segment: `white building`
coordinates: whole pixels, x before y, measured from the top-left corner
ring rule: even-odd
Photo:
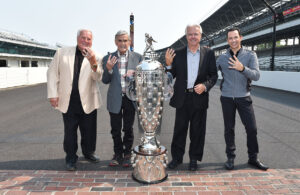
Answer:
[[[38,42],[31,38],[21,34],[4,31],[0,31],[0,88],[4,88],[16,86],[32,84],[46,82],[46,72],[49,65],[55,53],[57,48],[50,46],[47,44]]]

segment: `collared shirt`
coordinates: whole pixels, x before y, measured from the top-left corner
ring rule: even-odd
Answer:
[[[120,76],[122,91],[124,93],[126,92],[125,85],[125,77],[127,69],[128,61],[128,50],[125,54],[121,55],[118,50],[118,64]]]
[[[198,73],[200,58],[200,46],[195,53],[191,52],[187,46],[187,62],[188,68],[187,66],[188,72],[188,79],[187,88],[193,88],[197,77]]]

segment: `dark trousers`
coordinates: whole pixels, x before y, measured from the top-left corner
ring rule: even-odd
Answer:
[[[235,152],[236,148],[235,143],[235,122],[236,110],[238,110],[241,120],[246,129],[248,153],[249,159],[256,159],[259,151],[258,147],[257,134],[257,129],[255,117],[252,102],[252,100],[250,96],[238,98],[233,98],[225,97],[221,96],[221,101],[223,113],[225,132],[226,152],[228,158],[235,158]]]
[[[189,125],[190,123],[190,138],[189,155],[190,159],[193,159],[201,161],[202,159],[204,147],[206,129],[206,125],[207,109],[197,109],[193,104],[193,93],[187,93],[185,98],[185,102],[182,108],[176,108],[175,124],[173,137],[171,147],[171,152],[173,160],[181,162],[183,161],[183,156],[185,152],[186,139]]]
[[[75,111],[70,108],[67,113],[63,114],[64,128],[64,143],[63,141],[64,150],[66,153],[66,162],[76,162],[78,158],[76,154],[78,148],[77,141],[77,130],[79,126],[81,136],[81,146],[83,155],[86,156],[94,153],[96,148],[96,128],[97,110],[95,110],[89,114],[84,114],[83,110],[79,111]]]
[[[132,101],[128,99],[126,95],[125,94],[122,98],[122,104],[120,112],[117,114],[109,112],[110,116],[111,130],[114,146],[114,154],[122,156],[123,154],[126,155],[131,153],[134,137],[133,130],[133,126],[135,115],[135,109]],[[122,130],[124,134],[123,138],[122,140],[122,135],[121,130]],[[122,127],[122,119],[123,121],[123,130]]]

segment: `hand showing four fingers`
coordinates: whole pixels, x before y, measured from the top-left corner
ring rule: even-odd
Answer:
[[[111,57],[111,54],[108,58],[106,65],[106,67],[108,70],[109,72],[111,70],[118,60],[116,56]]]
[[[166,65],[169,66],[172,64],[173,60],[176,55],[174,50],[169,48],[168,48],[165,54],[165,57]]]

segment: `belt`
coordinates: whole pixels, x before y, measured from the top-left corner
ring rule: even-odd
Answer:
[[[194,88],[189,88],[184,91],[187,93],[193,93],[194,92]]]

